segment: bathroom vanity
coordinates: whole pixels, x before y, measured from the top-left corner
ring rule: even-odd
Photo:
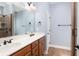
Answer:
[[[45,55],[46,45],[46,38],[44,33],[33,33],[34,35],[33,36],[29,34],[21,35],[14,36],[10,37],[7,37],[7,39],[13,39],[12,42],[13,43],[8,43],[7,45],[1,46],[0,47],[0,56],[44,56]],[[3,39],[4,41],[4,38],[0,38]]]
[[[26,46],[12,54],[10,55],[15,56],[43,56],[45,52],[45,36],[41,38],[40,38],[32,43]]]

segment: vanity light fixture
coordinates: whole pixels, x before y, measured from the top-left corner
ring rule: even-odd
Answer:
[[[25,9],[27,9],[29,11],[35,11],[36,9],[35,5],[31,2],[27,2],[26,6],[25,4]]]

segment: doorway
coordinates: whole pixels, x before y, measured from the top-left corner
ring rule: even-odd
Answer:
[[[51,26],[50,31],[50,37],[51,35],[50,39],[51,43],[50,41],[50,47],[58,48],[67,50],[71,50],[71,43],[72,31],[72,27],[71,29],[72,25],[71,13],[71,9],[72,3],[70,2],[59,2],[61,3],[57,2],[59,3],[51,3],[50,6],[50,16],[51,18],[50,23],[51,21],[50,28]],[[65,54],[65,53],[64,52],[64,54]]]
[[[0,38],[7,37],[12,35],[12,20],[11,15],[1,15],[0,18]]]

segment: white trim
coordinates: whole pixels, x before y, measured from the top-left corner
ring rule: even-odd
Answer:
[[[44,54],[47,55],[48,54],[48,50],[46,50]]]
[[[52,47],[59,48],[67,50],[71,50],[71,48],[69,47],[67,47],[56,45],[49,44],[49,47]]]

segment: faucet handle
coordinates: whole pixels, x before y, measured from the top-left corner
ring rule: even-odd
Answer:
[[[9,43],[11,43],[13,39],[8,40],[10,41],[6,41]]]
[[[6,45],[6,40],[4,40],[3,45]]]

